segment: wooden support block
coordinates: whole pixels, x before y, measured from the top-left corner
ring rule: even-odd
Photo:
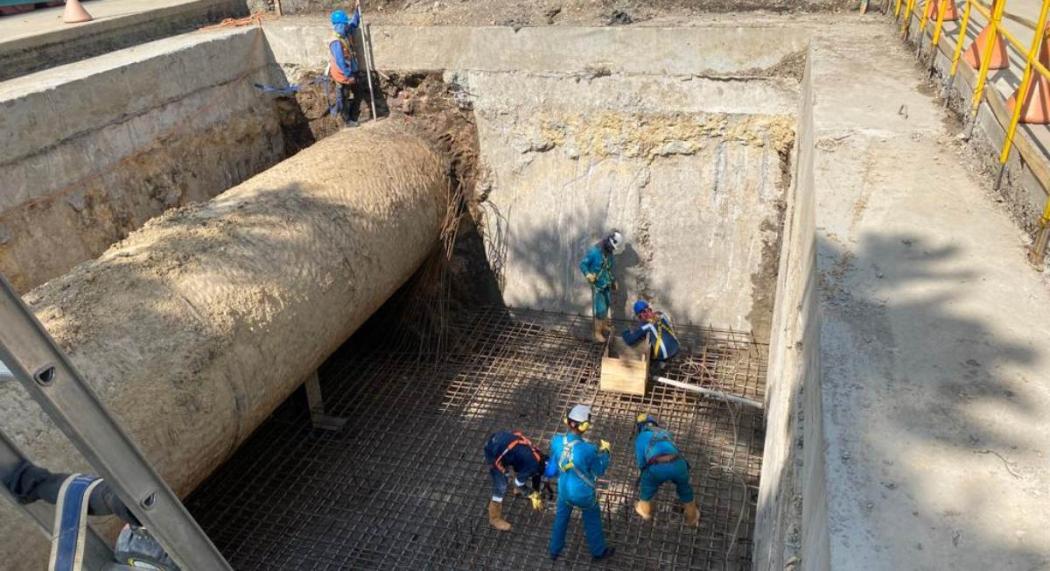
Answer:
[[[600,389],[604,391],[611,391],[644,396],[648,375],[649,357],[650,353],[648,339],[633,347],[627,346],[619,336],[613,336],[607,345],[602,360],[600,379]]]

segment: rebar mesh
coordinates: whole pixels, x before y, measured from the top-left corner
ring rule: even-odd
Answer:
[[[490,529],[485,508],[492,489],[481,450],[490,432],[518,428],[545,449],[569,406],[578,402],[593,403],[593,438],[605,438],[613,444],[612,468],[598,484],[607,540],[618,552],[604,567],[628,569],[736,569],[749,567],[755,504],[762,452],[762,414],[652,382],[644,398],[597,391],[602,346],[586,340],[591,319],[550,313],[492,308],[452,319],[450,339],[457,340],[438,357],[376,346],[355,349],[353,340],[320,371],[327,413],[349,419],[340,433],[312,429],[303,395],[293,395],[187,503],[192,512],[235,569],[528,569],[591,566],[577,513],[570,527],[568,545],[557,563],[550,563],[546,547],[553,518],[553,501],[540,514],[530,510],[526,499],[506,498],[503,515],[515,526],[509,534]],[[703,328],[679,328],[686,350],[661,374],[762,401],[767,348],[741,333]],[[685,527],[670,484],[662,488],[654,502],[655,521],[645,523],[633,513],[638,472],[633,463],[634,417],[642,410],[656,414],[692,465],[691,478],[702,515],[699,530]]]

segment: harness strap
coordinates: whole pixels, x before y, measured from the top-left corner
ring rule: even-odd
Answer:
[[[653,324],[656,331],[656,342],[652,348],[652,354],[653,358],[658,358],[660,354],[660,350],[663,346],[663,334],[665,331],[676,338],[673,328],[667,324],[662,315],[658,315],[655,319]]]
[[[677,447],[672,440],[668,431],[662,429],[657,431],[653,431],[653,435],[648,442],[644,454],[646,462],[645,466],[641,469],[644,471],[654,464],[670,463],[676,460],[680,457]],[[653,456],[652,453],[658,442],[669,442],[675,449],[674,454],[664,454]],[[657,458],[671,456],[672,458],[657,462]]]
[[[86,526],[91,493],[103,480],[96,477],[79,474],[72,474],[63,483],[59,492],[58,502],[56,506],[51,555],[48,568],[49,571],[80,571],[83,565]]]
[[[538,464],[541,460],[541,456],[538,450],[524,434],[518,431],[512,432],[517,438],[509,443],[502,453],[496,459],[493,463],[493,467],[502,473],[506,473],[506,468],[503,466],[502,461],[505,455],[509,453],[512,449],[519,445],[527,445]]]
[[[560,471],[567,472],[570,470],[586,484],[593,489],[597,488],[594,480],[588,476],[573,463],[572,456],[572,450],[579,440],[570,441],[566,440],[566,444],[559,459],[558,467]]]

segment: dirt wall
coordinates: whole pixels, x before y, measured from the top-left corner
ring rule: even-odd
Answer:
[[[26,294],[27,303],[169,484],[181,495],[190,491],[228,456],[287,396],[412,274],[437,243],[447,200],[448,162],[405,121],[392,119],[335,134],[206,203],[171,210],[150,222],[98,258]],[[16,384],[0,384],[0,427],[37,461],[55,470],[88,469],[58,431]],[[17,551],[20,536],[39,532],[28,529],[5,529],[0,536],[0,557]]]

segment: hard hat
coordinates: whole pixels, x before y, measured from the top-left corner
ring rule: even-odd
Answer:
[[[650,309],[650,305],[646,300],[639,299],[634,303],[633,307],[633,311],[636,316],[649,309]]]
[[[579,404],[573,407],[566,416],[566,424],[573,426],[582,433],[589,429],[590,425],[591,407],[587,405]]]
[[[625,240],[621,232],[617,230],[613,230],[606,239],[609,246],[613,253],[618,255],[624,252],[625,246]]]
[[[659,425],[655,417],[648,413],[644,413],[637,414],[636,421],[636,428],[639,433],[646,425],[651,424],[655,426],[659,426]]]
[[[347,14],[344,10],[339,9],[332,12],[330,17],[331,25],[345,24],[349,24],[349,18]]]

